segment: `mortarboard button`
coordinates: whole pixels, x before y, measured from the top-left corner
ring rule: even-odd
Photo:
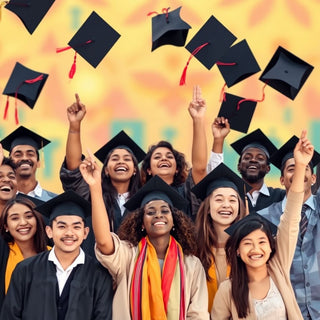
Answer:
[[[312,71],[314,67],[299,58],[285,49],[283,47],[279,46],[270,61],[261,75],[259,79],[279,92],[291,99],[294,100],[296,96],[309,76]]]
[[[297,143],[298,143],[299,139],[298,137],[294,135],[270,157],[270,162],[274,165],[279,169],[281,170],[283,166],[288,159],[294,158],[294,156],[293,152]],[[314,153],[312,158],[309,164],[312,168],[317,165],[320,161],[320,154],[314,150]]]
[[[15,66],[6,85],[4,89],[3,94],[8,96],[12,96],[22,101],[27,104],[32,110],[34,106],[48,77],[48,74],[38,72],[30,69],[24,66],[18,62],[16,62]],[[9,101],[7,98],[7,103],[5,109],[4,117],[6,119],[9,105]],[[16,121],[18,124],[18,117],[17,104],[16,107]]]
[[[243,98],[238,96],[227,93],[226,92],[217,117],[223,117],[229,120],[231,129],[245,133],[247,133],[250,124],[257,104],[257,102],[252,100]]]
[[[191,26],[181,19],[180,14],[181,7],[169,12],[168,9],[163,9],[164,14],[159,14],[153,17],[152,18],[152,51],[163,45],[184,46],[189,30]]]
[[[32,34],[44,17],[51,7],[55,0],[10,0],[8,4],[4,7],[17,15],[23,23],[30,34]]]
[[[217,67],[218,67],[228,87],[230,87],[243,80],[260,71],[261,70],[246,40],[243,40],[228,49],[225,54],[221,57],[217,63]]]
[[[120,34],[116,31],[104,20],[94,11],[93,11],[87,19],[78,30],[68,44],[71,47],[60,48],[55,51],[60,52],[72,48],[75,50],[74,62],[69,73],[69,78],[73,78],[75,72],[76,66],[76,55],[77,53],[81,56],[91,65],[92,65],[95,69],[105,56],[110,50],[119,38]]]
[[[245,229],[247,234],[251,233],[252,232],[257,229],[261,228],[262,224],[269,227],[271,231],[272,236],[275,237],[277,234],[277,226],[259,214],[255,212],[253,212],[236,222],[226,229],[224,231],[231,236],[235,234],[237,232],[242,233],[244,228]]]
[[[191,190],[197,197],[203,200],[212,193],[215,189],[220,188],[224,188],[228,187],[234,189],[239,194],[243,201],[245,201],[245,194],[252,188],[248,184],[244,182],[244,180],[235,173],[227,166],[223,163],[221,163],[212,171],[196,185]]]
[[[194,55],[209,71],[215,63],[222,57],[232,44],[237,38],[225,27],[213,16],[211,16],[200,29],[185,47],[191,54],[180,80],[180,85],[183,85],[185,83],[186,73],[187,67],[191,59]]]
[[[108,154],[113,150],[117,148],[123,148],[129,150],[136,158],[138,162],[138,163],[142,161],[146,155],[146,153],[136,144],[134,140],[133,140],[122,130],[97,151],[94,154],[103,164]]]
[[[257,148],[261,149],[265,153],[268,158],[275,152],[277,151],[277,149],[273,143],[268,138],[260,129],[256,129],[256,130],[247,135],[231,144],[231,146],[240,156],[247,149],[251,147],[253,148]]]
[[[127,201],[124,205],[129,211],[133,211],[144,206],[147,202],[154,200],[163,200],[174,207],[180,210],[185,211],[187,207],[187,201],[173,188],[165,182],[158,176],[154,176],[141,188],[140,188],[136,194]]]
[[[32,131],[22,126],[20,126],[6,137],[0,142],[3,148],[8,151],[9,151],[9,154],[15,146],[20,145],[29,145],[33,147],[37,150],[39,150],[44,147],[48,144],[50,143],[50,141],[46,139]]]
[[[51,221],[57,217],[64,215],[72,216],[74,215],[79,216],[84,220],[91,215],[91,204],[86,200],[75,192],[70,190],[61,194],[38,206],[34,209],[36,210],[46,217]]]

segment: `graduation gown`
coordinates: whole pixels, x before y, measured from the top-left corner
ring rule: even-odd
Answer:
[[[1,237],[0,238],[0,311],[4,300],[5,294],[5,277],[6,269],[9,253],[9,247],[6,241]]]
[[[49,251],[30,258],[26,259],[17,265],[12,275],[11,281],[7,295],[4,301],[0,316],[0,320],[14,320],[18,319],[25,320],[57,320],[57,287],[56,268],[53,262],[48,260]],[[97,261],[86,255],[84,264],[78,266],[70,285],[70,290],[67,313],[64,319],[71,320],[112,320],[112,307],[113,293],[111,275]]]

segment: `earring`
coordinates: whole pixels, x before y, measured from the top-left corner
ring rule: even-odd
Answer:
[[[5,232],[9,232],[8,228],[7,230],[6,228]]]
[[[173,231],[175,231],[175,227],[173,225],[172,230]]]
[[[141,231],[144,232],[144,228],[142,226]]]

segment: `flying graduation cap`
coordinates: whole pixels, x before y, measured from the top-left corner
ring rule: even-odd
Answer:
[[[4,114],[4,118],[6,120],[9,106],[9,96],[12,96],[22,101],[32,109],[33,109],[36,102],[46,81],[48,77],[48,74],[43,73],[35,71],[24,66],[18,62],[16,62],[15,66],[6,85],[4,89],[3,94],[8,96]],[[19,124],[18,118],[17,101],[15,101],[15,107],[16,124]]]
[[[279,92],[291,99],[294,100],[297,95],[312,71],[314,67],[299,58],[290,52],[283,48],[284,47],[279,46],[270,61],[261,75],[259,79]]]
[[[55,0],[10,0],[5,8],[11,11],[17,15],[23,23],[30,34],[32,34],[35,30],[51,7]]]
[[[152,18],[152,47],[151,51],[153,51],[159,47],[165,45],[184,46],[189,30],[191,26],[181,19],[180,15],[181,7],[169,12],[169,7],[167,10],[166,8],[162,10],[163,14],[158,14]],[[153,14],[152,12],[147,15]]]
[[[92,66],[96,68],[120,37],[120,34],[115,30],[104,20],[94,11],[93,11],[87,19],[78,30],[69,42],[68,45],[70,46],[63,48],[58,48],[55,52],[61,52],[73,48],[75,51],[74,62],[69,73],[69,78],[73,79],[76,69],[76,59],[77,53],[81,56]]]
[[[235,36],[223,25],[212,15],[189,42],[185,47],[191,54],[183,72],[180,82],[180,85],[184,85],[185,81],[187,67],[190,61],[193,56],[199,60],[209,71],[215,63],[217,63],[235,41],[238,38]]]

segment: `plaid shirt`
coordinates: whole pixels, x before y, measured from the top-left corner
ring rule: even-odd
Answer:
[[[307,230],[301,244],[301,239],[298,239],[297,246],[294,256],[290,272],[292,286],[296,296],[297,301],[304,319],[320,319],[320,192],[315,196],[313,195],[309,197],[305,203],[308,207],[306,214],[308,218],[308,223]],[[275,203],[258,212],[263,216],[277,225],[279,224],[281,215],[285,209],[286,197],[283,201]]]

